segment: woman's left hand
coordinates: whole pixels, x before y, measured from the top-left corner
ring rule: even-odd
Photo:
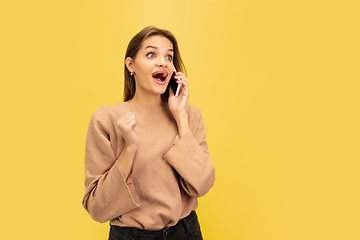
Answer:
[[[175,97],[171,87],[169,89],[169,98],[168,100],[169,108],[173,115],[176,120],[179,115],[181,115],[188,112],[187,111],[187,106],[189,95],[187,79],[183,73],[181,72],[176,72],[176,75],[173,77],[178,80],[176,82],[181,85],[181,87],[179,93],[177,97]]]

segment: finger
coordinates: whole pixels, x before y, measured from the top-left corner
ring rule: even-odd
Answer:
[[[134,117],[131,115],[127,115],[129,116],[125,116],[120,119],[117,123],[119,126],[123,126],[127,124],[125,123],[127,123]]]
[[[130,112],[131,113],[129,113],[125,115],[121,118],[120,119],[117,123],[121,125],[125,125],[126,124],[130,121],[135,118],[135,115],[134,114]]]
[[[176,81],[176,82],[181,81],[183,83],[187,83],[187,80],[182,78],[178,78]]]
[[[184,96],[188,95],[188,87],[186,82],[182,82],[182,83],[179,94],[183,95]]]
[[[178,80],[184,81],[187,82],[187,78],[186,77],[182,75],[183,76],[179,75],[181,76],[176,76],[175,79]]]
[[[131,131],[134,130],[135,126],[136,128],[136,120],[134,119],[132,120],[126,124],[126,127],[125,127],[127,131]]]
[[[125,118],[131,114],[133,113],[130,111],[128,112],[124,115],[118,119],[118,122]]]
[[[182,79],[178,79],[177,81],[176,79],[176,83],[181,84],[183,84],[187,85],[188,84],[187,81],[186,81]]]
[[[176,75],[174,76],[184,76],[185,78],[185,75],[181,72],[176,72]]]
[[[175,75],[174,78],[177,79],[181,79],[187,81],[187,80],[186,76],[182,74],[183,75]]]
[[[134,116],[133,114],[129,116],[125,119],[124,119],[123,123],[124,125],[128,125],[129,123],[130,122],[134,120],[135,118],[135,114]]]
[[[176,83],[183,85],[180,87],[186,89],[187,87],[187,82],[182,80],[177,80]]]
[[[120,131],[124,134],[126,134],[126,132],[132,132],[130,131],[134,130],[135,126],[136,126],[136,122],[134,118],[133,120],[132,120],[127,123],[120,126]]]

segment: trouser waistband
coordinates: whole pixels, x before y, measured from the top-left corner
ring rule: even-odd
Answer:
[[[171,227],[166,226],[160,230],[151,230],[141,229],[133,227],[121,227],[114,225],[111,226],[114,228],[120,228],[127,231],[136,236],[153,237],[159,237],[163,236],[167,234],[169,230],[175,230],[178,228],[185,228],[187,231],[189,228],[189,221],[196,217],[197,217],[196,212],[192,211],[188,216],[184,218],[179,220],[177,224]]]

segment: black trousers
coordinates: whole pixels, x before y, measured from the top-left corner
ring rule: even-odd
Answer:
[[[109,240],[203,240],[197,216],[194,210],[190,215],[185,218],[181,219],[175,226],[171,227],[165,227],[160,230],[145,230],[132,227],[122,227],[111,225],[109,236]]]

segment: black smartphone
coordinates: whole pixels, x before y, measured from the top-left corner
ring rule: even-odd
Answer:
[[[175,73],[174,71],[171,77],[170,82],[169,81],[170,87],[171,87],[174,94],[175,95],[177,91],[178,85],[178,83],[176,83],[176,79],[174,78],[175,74]]]

